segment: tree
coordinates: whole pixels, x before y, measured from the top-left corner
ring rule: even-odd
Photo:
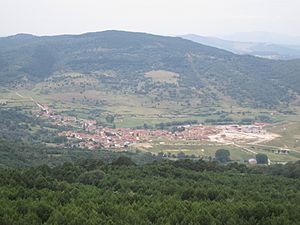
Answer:
[[[224,149],[220,149],[216,151],[215,156],[216,160],[222,163],[226,163],[226,162],[230,161],[230,152],[228,150]]]
[[[108,123],[113,123],[115,118],[114,116],[109,114],[110,115],[105,116],[107,117],[105,118]]]
[[[178,158],[182,159],[186,157],[185,153],[181,151],[181,153],[180,151],[177,155]]]
[[[104,178],[105,174],[102,170],[92,170],[94,171],[89,171],[84,173],[79,176],[78,180],[79,182],[84,184],[95,185],[99,184],[100,180],[102,180]]]
[[[268,156],[264,154],[259,153],[259,154],[256,155],[257,164],[268,164]]]
[[[41,220],[43,223],[47,221],[51,214],[53,210],[47,203],[42,202],[37,205],[36,206],[35,211],[37,215]]]
[[[131,159],[131,158],[123,156],[120,157],[112,162],[112,165],[121,166],[132,166],[136,165]]]

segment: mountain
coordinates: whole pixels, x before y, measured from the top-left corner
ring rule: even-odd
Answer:
[[[237,55],[227,51],[207,46],[177,37],[160,36],[143,33],[138,33],[119,31],[104,31],[79,35],[41,36],[41,37],[23,34],[0,39],[0,85],[10,87],[14,87],[54,80],[54,78],[62,74],[77,73],[94,79],[88,88],[102,88],[108,91],[120,91],[152,98],[152,101],[182,101],[192,105],[194,101],[201,105],[221,103],[226,99],[243,106],[270,108],[293,101],[300,94],[300,60],[281,61],[264,59],[246,55]],[[66,90],[68,85],[73,87],[76,82],[66,81],[59,86]],[[79,81],[79,87],[84,86]],[[50,89],[43,91],[49,93]]]
[[[275,43],[281,45],[300,46],[300,36],[294,36],[269,32],[259,32],[256,31],[252,32],[240,32],[228,35],[223,35],[219,37],[226,40],[240,41],[245,42],[258,42],[271,43]]]
[[[261,42],[250,42],[234,41],[224,40],[219,38],[202,36],[191,34],[181,36],[182,38],[196,42],[202,44],[230,51],[234,53],[243,55],[247,54],[265,58],[274,59],[300,59],[300,46],[285,45],[265,43]]]

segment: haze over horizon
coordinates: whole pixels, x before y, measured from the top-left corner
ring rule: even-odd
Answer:
[[[143,32],[164,35],[179,35],[191,33],[208,36],[227,36],[237,33],[260,31],[279,34],[293,37],[300,36],[300,27],[297,25],[300,18],[298,11],[300,7],[300,2],[295,0],[268,0],[264,1],[254,0],[230,0],[226,1],[214,0],[204,0],[198,1],[194,0],[180,1],[173,1],[167,0],[163,2],[156,0],[149,2],[143,2],[136,0],[129,0],[125,1],[115,0],[108,2],[101,2],[94,0],[89,0],[85,1],[79,0],[66,0],[62,1],[54,0],[46,0],[42,1],[32,0],[25,1],[17,0],[2,0],[0,11],[0,23],[1,27],[0,36],[7,36],[19,33],[27,33],[38,35],[77,34],[88,32],[107,30],[121,30]]]

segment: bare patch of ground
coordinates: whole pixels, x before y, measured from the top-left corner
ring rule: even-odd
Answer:
[[[179,74],[173,72],[161,70],[156,70],[158,71],[151,71],[146,73],[145,76],[145,77],[149,77],[153,79],[154,81],[170,83],[177,84],[177,81],[179,77]]]

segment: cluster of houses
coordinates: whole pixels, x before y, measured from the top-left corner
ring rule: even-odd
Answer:
[[[98,128],[92,133],[83,133],[70,131],[66,131],[59,133],[60,136],[64,136],[69,138],[73,138],[84,141],[79,143],[79,147],[91,149],[95,149],[100,147],[109,148],[125,148],[132,144],[143,142],[152,142],[152,138],[157,137],[171,137],[171,133],[167,131],[153,130],[147,130],[145,129],[137,130],[129,128],[119,128],[115,129],[111,128]]]
[[[69,138],[73,138],[83,141],[79,143],[79,147],[91,149],[95,149],[100,147],[109,148],[122,148],[130,146],[128,145],[130,144],[139,142],[138,138],[128,134],[124,136],[121,135],[116,133],[108,133],[102,132],[104,133],[90,134],[83,133],[68,131],[64,131],[59,134],[60,136],[64,136]]]
[[[257,127],[255,129],[252,127],[228,126],[203,126],[199,125],[195,126],[186,126],[183,131],[178,131],[173,133],[169,131],[163,130],[138,129],[126,128],[109,128],[103,127],[99,128],[95,125],[88,125],[84,132],[65,131],[60,133],[59,135],[67,137],[71,139],[76,139],[80,140],[79,147],[85,148],[94,149],[101,147],[108,148],[125,148],[133,144],[151,142],[160,140],[159,144],[160,143],[166,143],[162,141],[173,141],[180,140],[186,141],[193,140],[197,141],[210,140],[210,136],[223,132],[225,130],[237,129],[241,132],[261,132],[261,128]],[[89,129],[91,126],[96,128],[91,131]]]
[[[97,129],[97,125],[96,127],[97,121],[95,120],[93,120],[79,119],[73,116],[67,116],[56,114],[53,111],[48,105],[43,105],[39,103],[36,102],[37,106],[41,109],[40,113],[38,113],[38,116],[40,116],[44,118],[51,119],[54,121],[53,124],[58,126],[69,125],[77,126],[81,127],[85,130],[87,131],[91,131],[91,132]]]
[[[196,126],[185,126],[185,128],[183,131],[179,132],[175,132],[174,135],[175,139],[182,140],[200,140],[198,141],[205,140],[209,140],[209,136],[220,132],[221,130],[221,128],[216,126],[204,126],[198,125]]]
[[[79,140],[78,147],[92,149],[103,147],[106,148],[125,148],[132,144],[139,143],[152,142],[155,140],[160,140],[162,144],[164,140],[167,141],[184,140],[182,141],[196,140],[201,141],[206,140],[210,140],[210,137],[217,134],[221,134],[225,136],[231,132],[236,132],[258,134],[262,134],[266,131],[262,130],[263,125],[234,125],[214,126],[190,125],[181,127],[180,131],[173,132],[165,130],[137,129],[127,128],[115,128],[99,127],[96,120],[91,120],[79,119],[75,117],[55,114],[50,107],[36,102],[37,106],[41,109],[38,115],[53,120],[53,124],[60,126],[68,125],[72,127],[82,128],[80,132],[72,131],[65,131],[60,133],[59,135],[69,138],[70,140],[75,139]]]
[[[230,133],[231,132],[252,133],[250,134],[265,134],[266,132],[267,131],[262,128],[268,124],[260,123],[256,123],[258,124],[250,125],[243,125],[245,126],[238,125],[234,125],[220,126],[218,127],[222,127],[225,130]]]

